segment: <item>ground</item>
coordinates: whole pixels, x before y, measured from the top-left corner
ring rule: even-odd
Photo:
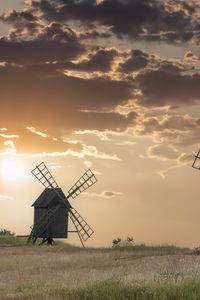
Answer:
[[[194,300],[200,299],[200,255],[189,249],[183,249],[172,246],[148,247],[143,245],[124,248],[106,249],[84,249],[60,243],[53,246],[26,246],[24,240],[11,237],[11,238],[0,238],[0,299],[71,299],[75,300],[106,299],[135,299],[139,300],[154,299],[164,300],[167,299]]]

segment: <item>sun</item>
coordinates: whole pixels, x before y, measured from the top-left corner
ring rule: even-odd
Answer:
[[[11,160],[6,160],[1,163],[0,168],[1,175],[4,179],[12,181],[14,180],[18,180],[22,178],[25,174],[25,169],[22,163],[18,160],[13,160],[9,159]]]

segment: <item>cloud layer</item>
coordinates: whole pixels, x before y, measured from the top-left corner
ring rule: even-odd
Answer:
[[[42,1],[27,1],[27,6],[23,10],[5,12],[0,15],[1,21],[10,24],[11,28],[7,35],[0,38],[0,66],[1,116],[2,126],[9,130],[0,132],[1,151],[17,149],[18,153],[29,153],[33,143],[34,153],[59,152],[74,151],[78,153],[87,152],[84,142],[71,143],[66,141],[65,137],[78,132],[92,132],[105,141],[107,133],[120,134],[132,129],[132,137],[150,137],[156,144],[149,148],[148,156],[163,159],[174,159],[179,148],[196,144],[200,123],[197,117],[179,111],[183,108],[199,106],[200,97],[200,59],[197,53],[186,51],[184,57],[177,59],[164,58],[160,54],[148,52],[138,48],[130,48],[130,42],[137,41],[168,43],[197,45],[199,41],[199,5],[193,1],[188,2],[177,0],[144,0],[124,1],[118,0],[90,1],[86,0],[54,1],[40,0]],[[104,153],[91,148],[89,152],[102,157]],[[121,39],[127,44],[127,49],[118,47]],[[132,141],[128,141],[129,145],[133,145]]]
[[[39,3],[35,1],[31,1],[31,8],[33,12],[42,14],[43,18],[49,21],[63,22],[64,21],[75,21],[80,22],[87,27],[92,26],[97,29],[97,24],[106,27],[119,38],[127,37],[133,39],[145,39],[154,41],[157,40],[164,40],[168,42],[199,42],[198,29],[198,16],[199,7],[193,3],[190,4],[180,0],[171,1],[153,0],[130,0],[122,1],[118,0],[90,1],[86,0],[80,1],[75,0],[66,2],[61,0],[53,1],[42,0]]]

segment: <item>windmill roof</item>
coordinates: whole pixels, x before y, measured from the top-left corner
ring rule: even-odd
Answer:
[[[61,188],[54,189],[52,188],[46,188],[36,200],[32,205],[32,206],[37,207],[43,208],[47,207],[52,204],[54,203],[55,204],[59,202],[59,197],[55,191],[55,190],[59,193],[61,197],[65,197],[65,196]]]

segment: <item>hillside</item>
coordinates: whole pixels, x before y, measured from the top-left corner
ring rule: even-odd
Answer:
[[[129,248],[111,249],[83,249],[58,242],[55,246],[28,246],[24,244],[25,240],[13,237],[5,238],[0,238],[0,254],[1,258],[0,271],[0,299],[72,299],[76,300],[107,299],[140,299],[144,300],[149,299],[183,299],[200,299],[200,256],[194,255],[192,250],[179,248],[172,246],[149,247],[142,245]]]

